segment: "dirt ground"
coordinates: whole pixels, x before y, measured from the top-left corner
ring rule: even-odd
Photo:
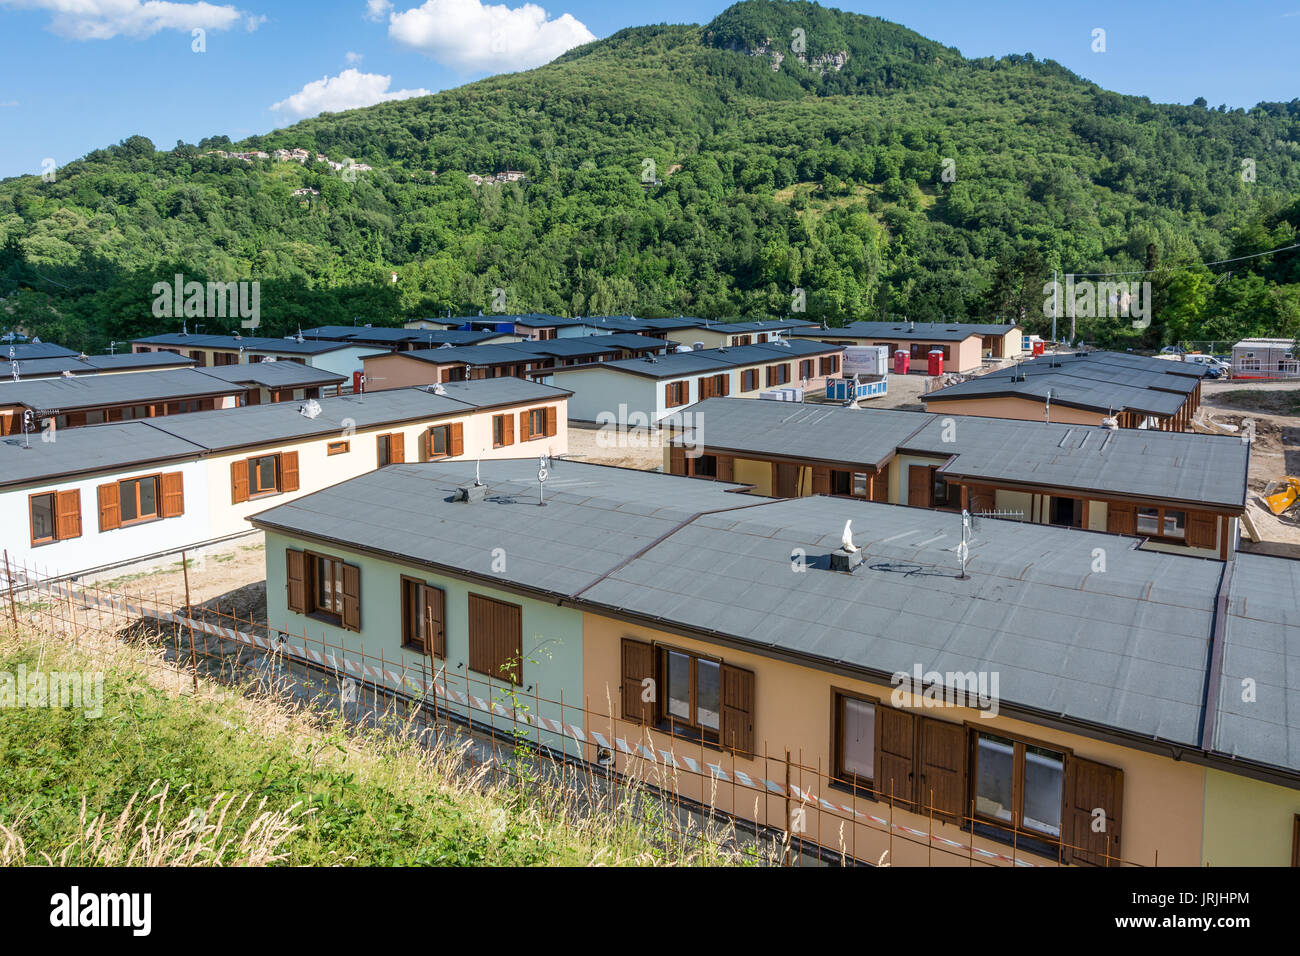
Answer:
[[[1245,421],[1253,419],[1255,423],[1255,440],[1252,446],[1248,476],[1248,515],[1263,540],[1255,544],[1243,537],[1241,550],[1295,557],[1300,557],[1300,507],[1294,507],[1282,517],[1276,517],[1267,508],[1262,499],[1263,490],[1269,481],[1287,474],[1300,476],[1300,415],[1272,413],[1268,410],[1292,408],[1300,397],[1300,386],[1269,383],[1254,384],[1228,382],[1207,384],[1203,387],[1202,403],[1217,422],[1243,427]]]
[[[635,430],[619,437],[617,445],[610,444],[611,440],[607,435],[596,428],[570,425],[568,432],[568,460],[652,471],[663,468],[663,437],[659,431]]]
[[[189,556],[189,591],[191,603],[245,619],[263,620],[266,613],[264,535],[257,533],[197,550]],[[179,607],[185,603],[185,577],[179,555],[82,579],[78,583],[97,586],[146,600],[154,600]]]

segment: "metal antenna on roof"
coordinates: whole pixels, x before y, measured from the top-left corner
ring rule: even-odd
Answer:
[[[538,482],[539,480],[539,506],[544,506],[547,504],[544,499],[544,485],[548,477],[549,459],[549,455],[545,453],[539,457]]]
[[[967,566],[969,551],[968,543],[971,530],[971,516],[969,510],[963,509],[962,514],[962,539],[956,550],[961,563],[961,573],[958,580],[968,580]]]
[[[1050,404],[1052,396],[1052,389],[1048,388],[1045,399],[1045,423],[1050,423]]]
[[[23,416],[23,424],[24,448],[30,450],[29,430],[34,427],[34,419],[32,409],[24,409]]]

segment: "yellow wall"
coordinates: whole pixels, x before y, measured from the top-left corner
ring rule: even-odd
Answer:
[[[1045,403],[1039,400],[1004,397],[1005,398],[960,399],[926,402],[927,411],[939,414],[966,415],[1036,421],[1045,421],[1044,413]],[[1105,415],[1099,412],[1093,412],[1052,404],[1050,410],[1050,422],[1058,423],[1100,425]]]
[[[893,688],[828,674],[814,669],[728,649],[586,613],[583,627],[584,679],[589,718],[588,729],[670,751],[679,758],[690,757],[702,765],[717,763],[730,775],[736,768],[756,779],[784,780],[784,752],[812,772],[793,771],[792,782],[836,804],[850,804],[852,794],[822,785],[815,769],[830,767],[832,688],[861,693],[888,703]],[[740,758],[619,720],[621,675],[620,654],[622,637],[654,641],[716,657],[755,673],[755,759]],[[1151,865],[1158,851],[1160,865],[1198,865],[1201,859],[1203,767],[1124,748],[999,715],[988,719],[969,709],[950,707],[917,712],[958,723],[971,721],[991,731],[1017,735],[1069,749],[1078,756],[1120,768],[1124,773],[1122,858]],[[893,840],[877,826],[843,820],[844,814],[823,813],[814,801],[805,808],[805,836],[829,846],[842,846],[851,856],[875,862],[889,850],[888,862],[903,865],[970,865],[966,855],[929,854],[925,841],[910,844],[896,833]],[[785,800],[780,797],[725,783],[706,789],[698,775],[675,773],[618,752],[617,768],[663,784],[672,784],[680,794],[777,828],[786,820]],[[854,807],[861,812],[889,818],[889,804],[858,797]],[[971,835],[950,824],[935,823],[935,833],[966,846]],[[927,818],[895,808],[894,820],[926,831],[930,825]],[[1010,856],[1010,845],[977,836],[976,845]],[[1053,863],[1021,852],[1021,858]]]
[[[1300,791],[1210,769],[1206,771],[1203,864],[1210,866],[1254,865],[1259,866],[1290,866],[1295,815],[1300,814]]]

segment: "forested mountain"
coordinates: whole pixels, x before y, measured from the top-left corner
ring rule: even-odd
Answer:
[[[746,0],[702,27],[657,25],[624,30],[526,73],[499,76],[435,95],[318,117],[233,145],[223,136],[162,151],[138,135],[59,168],[52,183],[34,175],[0,182],[0,322],[90,350],[160,328],[150,309],[153,283],[183,272],[187,279],[260,279],[263,325],[270,335],[321,323],[386,322],[437,312],[489,311],[501,287],[507,311],[764,316],[790,313],[794,289],[804,289],[808,315],[833,323],[862,318],[1016,318],[1043,328],[1043,286],[1054,268],[1075,274],[1153,269],[1156,323],[1142,334],[1118,319],[1081,323],[1081,335],[1115,345],[1300,332],[1300,253],[1292,251],[1207,269],[1188,264],[1243,256],[1295,243],[1300,225],[1300,99],[1242,110],[1164,105],[1109,92],[1033,54],[971,60],[898,25],[805,3]],[[229,159],[209,150],[297,148],[372,165],[353,180],[325,164]],[[467,176],[522,170],[526,181],[475,185]]]

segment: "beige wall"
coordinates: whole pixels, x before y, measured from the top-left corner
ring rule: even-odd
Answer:
[[[441,381],[440,372],[444,366],[423,360],[411,358],[400,353],[367,357],[364,363],[367,391],[378,391],[397,388],[434,384]]]
[[[588,729],[669,751],[702,764],[719,764],[729,775],[737,769],[756,779],[784,780],[784,752],[806,768],[830,767],[832,688],[864,694],[888,703],[892,687],[854,680],[589,614],[584,614],[584,693],[593,714]],[[739,758],[618,719],[621,675],[620,656],[622,637],[654,641],[717,658],[755,673],[755,759]],[[1127,860],[1151,865],[1158,851],[1160,865],[1199,865],[1201,858],[1203,768],[1002,716],[983,718],[974,710],[950,707],[916,712],[959,723],[970,721],[988,730],[1026,737],[1072,751],[1076,755],[1124,770],[1122,857]],[[874,862],[888,851],[887,862],[903,865],[970,865],[966,855],[929,854],[924,838],[911,844],[896,833],[892,842],[878,825],[842,823],[843,814],[823,813],[814,801],[805,808],[806,837]],[[724,783],[706,792],[698,775],[679,773],[672,777],[660,767],[619,752],[615,755],[619,771],[632,770],[643,777],[671,784],[683,795],[780,829],[787,816],[782,797]],[[822,785],[815,772],[801,774],[795,770],[791,782],[836,804],[850,804],[852,794]],[[967,846],[971,835],[950,824],[935,823],[935,834]],[[854,805],[861,812],[889,818],[890,805],[859,797]],[[927,818],[895,808],[893,820],[927,831]],[[1011,856],[1011,845],[977,836],[975,845]],[[1024,853],[1023,858],[1050,865],[1055,862]]]

